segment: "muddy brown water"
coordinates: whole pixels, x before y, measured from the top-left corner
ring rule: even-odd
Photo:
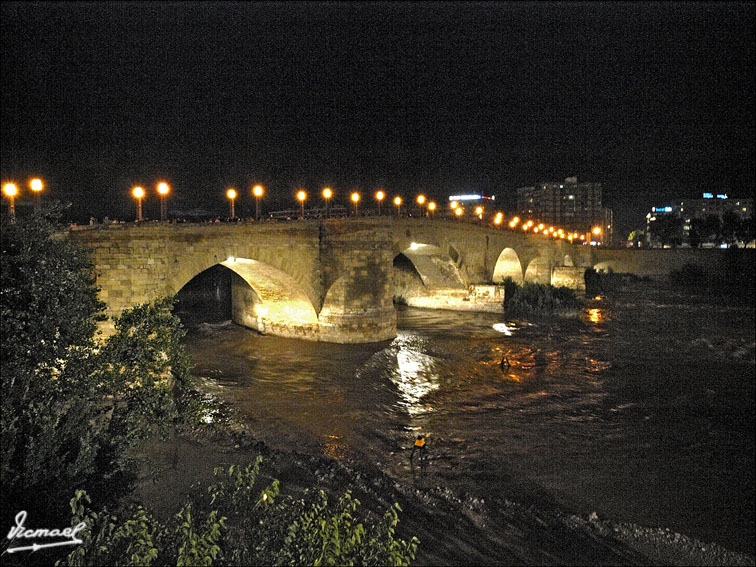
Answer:
[[[226,321],[190,323],[186,344],[194,362],[194,372],[213,393],[236,408],[255,437],[276,449],[375,467],[397,481],[444,487],[456,493],[483,498],[505,494],[526,505],[556,505],[573,511],[648,526],[660,526],[737,551],[754,555],[754,308],[686,296],[659,289],[628,290],[612,298],[592,299],[578,319],[510,319],[501,315],[398,308],[398,336],[392,341],[363,345],[316,343],[261,335]],[[421,477],[408,458],[412,441],[418,432],[428,437],[429,464]]]

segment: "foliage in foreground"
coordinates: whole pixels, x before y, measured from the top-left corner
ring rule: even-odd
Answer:
[[[574,290],[564,287],[556,287],[544,284],[528,283],[520,285],[511,278],[506,278],[504,282],[505,290],[504,308],[506,313],[512,315],[570,315],[577,314],[582,307],[583,303],[578,297]]]
[[[98,341],[95,334],[97,321],[104,319],[104,305],[98,299],[91,263],[83,249],[68,240],[55,235],[55,225],[35,216],[2,223],[2,265],[0,273],[0,324],[3,338],[0,365],[3,395],[0,401],[0,474],[3,506],[8,514],[23,508],[40,521],[66,514],[66,504],[72,490],[86,486],[91,492],[109,494],[114,499],[129,487],[125,480],[130,469],[126,452],[141,440],[177,422],[188,407],[183,392],[189,381],[189,362],[180,342],[183,332],[178,319],[171,314],[172,299],[164,299],[126,311],[115,322],[116,333],[106,341]]]
[[[414,559],[418,542],[414,536],[409,543],[396,537],[399,507],[396,503],[377,522],[359,518],[359,503],[348,491],[334,504],[330,504],[323,491],[306,492],[303,498],[280,497],[278,481],[274,481],[263,487],[259,481],[262,458],[258,457],[254,464],[215,469],[217,483],[209,487],[207,497],[202,501],[187,502],[169,522],[159,522],[142,507],[131,508],[121,518],[106,511],[96,513],[85,509],[90,499],[80,490],[71,501],[73,524],[83,521],[88,525],[83,544],[71,552],[59,565],[77,566],[114,564],[143,565],[356,565],[408,565]]]

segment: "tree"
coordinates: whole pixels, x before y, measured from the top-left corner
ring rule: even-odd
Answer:
[[[747,218],[742,218],[738,224],[736,236],[737,240],[742,242],[746,245],[754,240],[755,234],[754,217],[745,217]]]
[[[167,424],[178,414],[176,381],[182,386],[188,378],[188,363],[180,345],[180,323],[170,312],[172,301],[167,299],[126,312],[116,322],[116,333],[106,342],[95,339],[97,321],[104,318],[104,304],[98,300],[92,266],[85,251],[57,232],[54,224],[36,216],[19,218],[15,223],[3,221],[1,237],[2,261],[0,273],[0,328],[3,335],[0,368],[3,395],[0,401],[0,477],[6,514],[22,508],[40,518],[59,516],[74,489],[86,486],[95,493],[100,489],[115,499],[119,492],[111,487],[129,488],[126,482],[112,482],[128,471],[125,451],[154,430],[154,424]]]
[[[631,232],[628,238],[628,240],[632,242],[633,247],[642,247],[645,237],[645,231],[641,229],[636,229]]]
[[[671,214],[659,214],[654,222],[650,223],[649,230],[654,238],[664,246],[668,244],[673,245],[679,245],[682,240],[682,231],[683,221],[679,216]]]
[[[694,218],[691,222],[691,231],[695,231],[700,243],[712,243],[719,244],[721,241],[721,221],[717,215],[708,215],[701,218]]]
[[[98,301],[90,263],[83,251],[67,241],[53,237],[55,227],[36,216],[2,223],[2,267],[0,273],[0,325],[2,329],[2,392],[0,430],[2,445],[0,468],[4,501],[10,504],[31,494],[40,507],[52,506],[58,493],[54,486],[65,486],[67,492],[93,471],[97,450],[97,427],[89,424],[97,412],[93,409],[98,387],[92,373],[92,358],[95,352],[94,334],[97,320],[103,315],[103,304]],[[52,473],[59,477],[58,482],[51,478]]]
[[[732,211],[725,211],[722,216],[721,223],[721,235],[723,240],[728,246],[732,246],[738,239],[738,235],[740,231],[740,217]]]

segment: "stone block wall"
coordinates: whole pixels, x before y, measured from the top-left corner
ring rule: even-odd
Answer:
[[[551,285],[558,287],[567,287],[574,290],[585,290],[585,272],[586,268],[580,267],[560,267],[558,266],[553,269]]]
[[[388,230],[366,230],[361,226],[342,221],[334,220],[323,223],[320,254],[324,280],[330,284],[319,317],[319,340],[338,343],[361,342],[376,342],[396,337],[396,314],[393,304],[393,292],[391,284],[392,264],[391,242]]]

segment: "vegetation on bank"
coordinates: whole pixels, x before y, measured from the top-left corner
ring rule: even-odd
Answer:
[[[754,304],[756,273],[755,256],[751,250],[728,249],[723,262],[721,266],[705,267],[692,263],[686,263],[679,270],[675,270],[670,273],[669,280],[671,286],[676,289],[687,293],[704,294],[711,296],[733,297],[750,304]]]
[[[395,503],[378,522],[360,519],[359,503],[348,491],[334,504],[329,503],[324,491],[308,491],[299,499],[280,495],[278,481],[260,482],[261,456],[254,464],[215,469],[216,483],[184,505],[170,521],[160,522],[140,505],[121,511],[122,520],[105,510],[98,513],[87,510],[89,499],[81,490],[71,501],[74,520],[91,526],[86,535],[84,544],[73,551],[59,564],[73,566],[119,564],[126,556],[133,565],[327,565],[408,565],[415,555],[417,539],[406,542],[395,536],[400,508]]]
[[[279,497],[276,481],[261,489],[256,487],[260,464],[220,471],[220,482],[210,488],[209,498],[185,503],[172,522],[160,524],[143,508],[126,508],[123,503],[135,480],[135,464],[128,454],[140,441],[175,430],[199,427],[208,410],[191,383],[189,359],[180,342],[185,332],[172,312],[173,298],[166,298],[125,311],[115,321],[115,333],[106,339],[96,334],[97,322],[104,319],[104,304],[98,300],[92,263],[80,246],[55,235],[56,225],[38,216],[2,220],[0,287],[0,330],[3,336],[0,363],[3,395],[0,399],[0,479],[4,524],[15,526],[14,516],[23,509],[35,526],[62,527],[87,521],[87,529],[78,536],[85,540],[62,563],[74,565],[127,564],[272,564],[281,563],[334,564],[344,563],[407,564],[414,558],[417,541],[405,542],[394,537],[399,508],[395,504],[378,523],[357,522],[357,502],[347,493],[333,506],[319,493],[298,501]],[[3,539],[3,563],[47,564],[67,551],[63,548],[34,553],[7,554],[7,548],[30,544]]]
[[[643,283],[648,283],[652,281],[649,277],[643,277],[628,273],[615,273],[611,269],[607,272],[601,271],[597,271],[591,267],[585,270],[585,276],[586,296],[590,297],[592,296],[616,293],[621,291],[628,286],[637,286]]]
[[[506,278],[503,283],[505,288],[504,310],[509,315],[526,316],[530,315],[543,316],[551,315],[568,316],[577,316],[581,311],[583,303],[574,290],[564,287],[556,287],[545,284],[539,284],[527,282],[521,286],[511,278]]]

